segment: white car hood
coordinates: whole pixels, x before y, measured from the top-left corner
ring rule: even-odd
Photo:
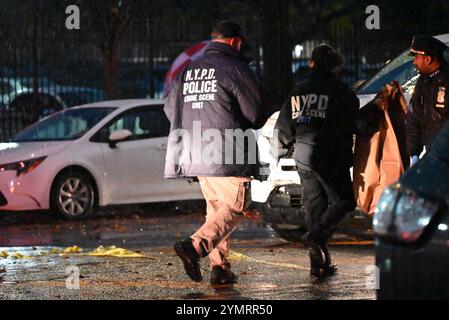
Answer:
[[[367,103],[371,101],[377,95],[373,94],[366,94],[362,95],[358,95],[358,96],[360,103],[360,108],[364,107]]]
[[[47,142],[21,142],[17,143],[13,142],[7,143],[0,143],[0,164],[4,164],[9,163],[47,156],[59,153],[60,152],[70,145],[73,141],[51,141]]]

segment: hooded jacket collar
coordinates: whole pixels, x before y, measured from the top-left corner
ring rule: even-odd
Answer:
[[[326,71],[321,69],[315,68],[310,68],[308,72],[308,77],[312,79],[321,78],[332,78],[336,79],[337,77],[336,73],[334,72]]]
[[[246,62],[245,58],[244,58],[238,50],[226,44],[218,42],[213,42],[211,43],[210,43],[205,51],[205,55],[210,54],[214,54],[218,53],[237,58],[238,59]]]

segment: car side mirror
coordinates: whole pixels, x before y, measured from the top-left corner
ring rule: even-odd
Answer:
[[[110,134],[108,139],[109,145],[109,146],[111,149],[115,149],[117,147],[117,143],[122,142],[126,140],[131,136],[132,136],[132,132],[128,130],[124,129],[126,130],[118,130],[114,131]]]

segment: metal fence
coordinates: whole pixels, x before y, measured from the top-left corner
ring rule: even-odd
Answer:
[[[0,53],[0,141],[7,141],[19,130],[52,112],[69,107],[109,99],[106,90],[106,68],[101,46],[108,39],[104,39],[88,24],[79,30],[68,30],[65,26],[64,4],[58,6],[60,15],[49,15],[43,10],[30,16],[26,21],[22,20],[16,25],[0,20],[0,34],[3,45]],[[139,17],[131,20],[120,40],[116,76],[116,94],[114,99],[151,98],[163,99],[163,87],[165,75],[173,59],[192,43],[205,39],[210,25],[204,25],[204,32],[196,30],[190,31],[183,20],[171,25],[171,33],[159,33],[160,26],[167,22],[162,19]]]
[[[64,10],[67,1],[47,1],[49,7],[45,9],[33,8],[31,15],[21,12],[15,12],[23,17],[15,23],[13,14],[0,21],[0,34],[3,44],[0,53],[0,141],[6,141],[19,130],[51,112],[75,105],[107,99],[105,87],[106,80],[104,58],[100,49],[105,40],[94,29],[91,24],[84,25],[80,30],[66,30]],[[149,17],[137,15],[132,17],[120,41],[117,65],[117,98],[162,98],[165,74],[174,58],[193,43],[207,39],[210,29],[218,17],[211,17],[199,21],[194,17],[175,17],[169,22],[162,14]],[[291,24],[292,39],[291,50],[295,51],[296,45],[302,47],[302,53],[293,59],[292,70],[295,80],[301,80],[307,69],[307,61],[314,46],[322,42],[330,43],[344,55],[346,63],[339,76],[350,85],[357,80],[371,77],[386,61],[399,53],[408,46],[414,33],[420,30],[424,33],[440,34],[442,24],[438,22],[421,26],[405,27],[400,30],[386,30],[370,31],[364,30],[360,21],[344,27],[328,25],[312,32],[305,32],[300,20]],[[263,76],[263,55],[261,48],[261,22],[250,17],[238,19],[256,43],[255,57],[256,63],[255,69]],[[32,5],[36,1],[26,1]],[[432,29],[433,24],[440,27]]]

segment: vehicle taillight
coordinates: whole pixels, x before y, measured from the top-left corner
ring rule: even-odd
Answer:
[[[386,189],[382,195],[376,207],[373,222],[374,231],[378,235],[392,238],[400,241],[409,243],[414,242],[419,239],[425,229],[429,224],[434,215],[437,213],[440,206],[439,204],[428,200],[422,197],[415,192],[410,190],[406,190],[400,187],[400,185],[396,185]]]

